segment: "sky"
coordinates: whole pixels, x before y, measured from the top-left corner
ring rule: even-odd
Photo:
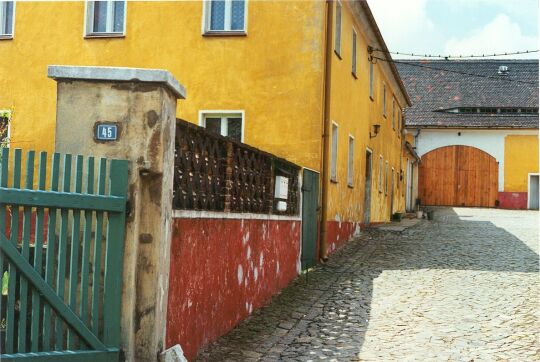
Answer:
[[[367,0],[390,51],[427,54],[456,55],[494,53],[539,49],[538,38],[538,0]],[[538,53],[507,58],[538,58]],[[394,58],[412,58],[406,56],[402,57],[393,55]]]

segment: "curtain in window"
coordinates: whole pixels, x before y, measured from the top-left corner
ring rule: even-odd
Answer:
[[[244,30],[244,25],[245,5],[245,1],[243,0],[232,0],[231,21],[231,30]]]
[[[3,8],[3,17],[0,21],[1,27],[0,31],[0,35],[12,35],[13,23],[13,1],[6,1],[4,2],[0,2],[0,6],[4,7]]]
[[[106,32],[107,16],[107,1],[94,1],[93,28],[93,32]]]
[[[114,18],[113,31],[116,32],[120,32],[120,33],[124,31],[124,23],[125,5],[125,1],[115,1],[114,4]]]
[[[225,0],[213,0],[211,3],[211,7],[210,30],[225,30]]]

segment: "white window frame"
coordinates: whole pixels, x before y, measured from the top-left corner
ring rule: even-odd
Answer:
[[[203,3],[202,35],[209,34],[207,35],[216,34],[233,34],[246,35],[248,26],[248,0],[245,0],[244,5],[244,29],[240,30],[231,30],[231,20],[232,4],[232,0],[225,0],[224,30],[212,30],[211,27],[211,0],[204,0]]]
[[[244,143],[245,131],[245,110],[199,110],[199,126],[206,128],[206,117],[215,118],[219,117],[222,118],[221,129],[220,135],[224,136],[228,133],[227,126],[228,128],[227,122],[223,122],[223,118],[230,118],[234,116],[241,116],[241,142]]]
[[[386,85],[387,84],[383,83],[383,100],[382,104],[383,106],[383,115],[386,119],[387,115],[387,98]]]
[[[7,113],[8,113],[8,117],[9,119],[8,123],[7,134],[6,136],[8,141],[7,144],[7,148],[9,148],[11,143],[11,127],[12,111],[8,109],[0,109],[0,114]],[[0,141],[1,143],[1,139]]]
[[[349,134],[348,155],[348,170],[347,174],[348,186],[350,187],[354,187],[354,158],[355,138],[350,134]]]
[[[336,3],[335,23],[334,30],[334,50],[337,56],[341,59],[341,53],[342,33],[342,18],[343,14],[342,9],[342,5],[340,1],[338,0]],[[339,14],[339,23],[338,20],[338,12]]]
[[[330,156],[331,160],[330,171],[330,180],[337,183],[337,177],[338,171],[337,173],[338,158],[339,130],[339,126],[336,122],[332,121],[331,145],[330,143],[331,151]]]
[[[357,33],[355,29],[353,27],[352,32],[352,55],[351,59],[352,63],[351,66],[352,75],[356,78],[357,78]]]
[[[12,1],[13,5],[12,19],[11,24],[12,22],[11,32],[6,34],[0,33],[0,39],[13,39],[15,34],[15,24],[16,14],[15,16],[16,10],[16,1]],[[9,1],[0,1],[0,29],[2,29],[5,27],[4,18],[5,4]]]
[[[385,196],[389,195],[388,194],[388,183],[389,167],[389,163],[390,162],[386,161],[385,166],[385,183],[384,187],[385,191]]]
[[[382,193],[383,191],[383,171],[384,163],[383,156],[381,155],[379,156],[379,160],[378,185],[378,189],[379,193]]]
[[[85,6],[84,37],[90,38],[111,37],[123,37],[126,35],[128,2],[127,0],[118,0],[124,2],[124,11],[123,28],[122,32],[114,32],[114,17],[110,16],[114,11],[114,3],[116,0],[108,0],[107,17],[107,23],[105,32],[94,32],[92,28],[93,27],[94,7],[94,1],[90,0],[85,0]]]

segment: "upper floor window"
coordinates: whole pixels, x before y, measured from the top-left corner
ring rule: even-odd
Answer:
[[[206,15],[204,32],[231,32],[244,33],[246,29],[246,0],[210,0],[205,2],[205,11]]]
[[[341,25],[342,19],[342,6],[341,4],[338,0],[336,3],[335,28],[334,41],[334,49],[337,55],[340,56],[341,54],[341,31],[342,23]]]
[[[387,99],[386,90],[386,86],[387,85],[383,84],[383,100],[382,104],[383,110],[383,116],[385,116],[386,118],[387,112]]]
[[[126,1],[109,0],[107,1],[87,1],[86,36],[99,36],[124,35],[125,29]]]
[[[0,1],[0,38],[9,38],[13,37],[14,23],[14,1]]]
[[[396,119],[396,108],[395,99],[393,99],[392,102],[392,126],[394,130],[396,129],[395,125]]]
[[[352,35],[352,73],[354,77],[356,77],[357,65],[357,34],[355,30],[353,28]]]
[[[226,113],[219,111],[216,112],[212,111],[202,111],[200,117],[200,125],[212,132],[227,137],[229,137],[239,142],[243,142],[243,112]]]
[[[374,87],[374,66],[372,62],[370,60],[369,67],[369,96],[373,101]]]

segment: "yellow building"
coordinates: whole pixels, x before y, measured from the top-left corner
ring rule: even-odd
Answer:
[[[320,182],[322,213],[320,217],[322,235],[320,252],[322,256],[353,236],[363,224],[388,221],[394,212],[404,211],[405,150],[402,132],[402,111],[410,102],[395,68],[385,53],[376,55],[367,49],[387,49],[366,1],[225,1],[132,2],[119,1],[79,2],[2,2],[0,42],[0,52],[4,55],[0,61],[0,110],[12,112],[9,133],[11,147],[54,151],[56,83],[47,77],[47,65],[118,66],[167,69],[187,88],[187,100],[178,103],[177,117],[195,123],[285,158],[311,171]]]

